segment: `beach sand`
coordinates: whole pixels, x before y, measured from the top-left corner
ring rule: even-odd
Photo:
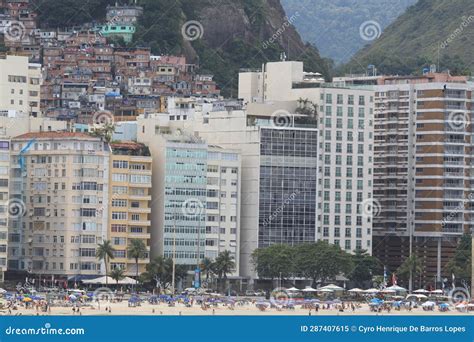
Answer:
[[[133,307],[129,307],[126,301],[115,303],[100,301],[100,310],[95,302],[92,306],[84,306],[80,308],[81,315],[87,316],[94,315],[108,316],[119,315],[147,315],[158,316],[162,315],[203,316],[220,315],[233,316],[244,316],[248,315],[259,316],[277,315],[290,316],[309,316],[309,310],[296,307],[295,310],[285,310],[279,311],[273,308],[269,308],[262,312],[252,304],[241,306],[237,306],[232,310],[225,306],[221,306],[204,310],[202,310],[200,306],[186,307],[182,304],[178,304],[174,307],[170,307],[165,304],[152,305],[147,302],[142,303],[141,306]],[[311,309],[311,316],[319,316],[330,315],[339,316],[364,315],[392,316],[421,315],[470,315],[473,313],[462,313],[453,309],[447,312],[431,311],[425,311],[420,308],[413,309],[411,312],[403,309],[400,311],[393,310],[389,313],[385,311],[381,313],[375,313],[370,311],[368,305],[365,304],[354,312],[347,310],[340,312],[336,309],[328,309],[316,311]],[[72,307],[51,307],[51,313],[36,312],[36,309],[26,309],[20,306],[17,310],[13,310],[11,315],[74,315],[78,316],[78,313],[73,314]],[[111,314],[105,309],[109,307],[111,308]],[[1,315],[9,314],[4,311]]]

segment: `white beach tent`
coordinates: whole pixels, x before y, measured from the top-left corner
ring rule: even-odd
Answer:
[[[82,280],[83,284],[94,284],[105,285],[106,283],[111,284],[109,285],[117,284],[116,280],[109,276],[107,276],[107,282],[106,281],[106,277],[102,276],[94,279]],[[124,285],[135,284],[138,282],[130,277],[126,277],[118,281],[118,284]]]
[[[331,284],[327,285],[318,289],[321,289],[319,290],[324,289],[328,289],[334,291],[341,291],[345,290],[341,287],[334,284]]]
[[[290,292],[295,292],[300,291],[300,289],[293,287],[290,288],[286,290]]]
[[[373,294],[375,293],[379,293],[381,291],[375,288],[370,288],[372,289],[368,289],[364,291],[364,293]]]
[[[306,292],[316,292],[319,291],[311,287],[307,287],[301,291]]]

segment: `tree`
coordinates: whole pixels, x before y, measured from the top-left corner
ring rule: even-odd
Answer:
[[[166,283],[168,279],[166,259],[162,256],[157,256],[150,261],[146,266],[146,271],[142,275],[142,281],[147,282],[156,281],[156,286],[161,292],[161,288],[164,288]]]
[[[101,125],[92,129],[90,133],[93,136],[98,137],[104,140],[105,142],[110,143],[112,140],[112,138],[116,128],[115,124],[111,123],[105,123]]]
[[[356,287],[364,287],[365,284],[373,279],[374,274],[380,266],[380,262],[374,257],[370,255],[365,250],[358,249],[351,257],[354,267],[350,273],[348,274],[348,278],[354,283]]]
[[[318,281],[324,282],[330,279],[335,279],[336,275],[347,274],[352,270],[352,264],[350,254],[340,249],[340,247],[321,240],[315,243],[296,246],[296,253],[295,257],[296,271],[299,275],[313,280],[313,284]]]
[[[288,245],[277,244],[264,248],[260,248],[255,250],[252,255],[252,261],[257,272],[260,277],[273,279],[281,277],[283,279],[288,278],[293,274],[295,269],[294,264],[295,249]]]
[[[136,269],[136,279],[138,282],[139,269],[138,260],[143,258],[145,257],[147,252],[147,248],[143,240],[139,239],[131,239],[128,247],[127,254],[128,252],[128,257],[131,258],[135,259]]]
[[[471,277],[472,243],[472,238],[469,234],[464,234],[459,241],[457,248],[453,256],[446,265],[446,269],[450,274],[454,274],[456,278],[461,279],[466,281],[470,281]]]
[[[117,285],[119,284],[117,283],[125,277],[124,270],[121,268],[116,268],[112,270],[110,274],[111,278],[112,278],[116,281]]]
[[[109,260],[114,258],[114,254],[115,250],[112,246],[110,240],[104,240],[103,243],[98,245],[96,252],[96,256],[99,260],[103,260],[104,261],[105,269],[106,283],[106,287],[108,284],[108,262]]]
[[[200,266],[201,272],[205,274],[206,277],[205,278],[206,282],[208,282],[210,273],[212,273],[213,267],[213,263],[212,259],[206,257],[202,259]]]
[[[399,267],[396,272],[401,279],[408,283],[410,290],[413,284],[409,283],[411,278],[416,279],[416,275],[421,275],[423,271],[422,264],[421,260],[414,254],[411,256],[407,257]],[[420,286],[421,288],[421,283]]]
[[[214,268],[218,277],[219,284],[221,288],[226,284],[227,280],[227,274],[233,272],[235,269],[235,265],[234,258],[228,250],[226,250],[220,253],[219,253],[216,259],[214,264]],[[222,282],[223,279],[223,284]]]

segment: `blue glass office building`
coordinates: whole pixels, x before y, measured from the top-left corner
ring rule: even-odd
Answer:
[[[166,155],[165,162],[164,189],[165,193],[164,204],[164,214],[163,253],[165,257],[172,257],[175,250],[176,263],[182,265],[188,265],[190,270],[194,269],[198,262],[204,258],[205,254],[206,199],[207,171],[207,145],[202,143],[184,142],[174,142],[168,141],[165,150]]]

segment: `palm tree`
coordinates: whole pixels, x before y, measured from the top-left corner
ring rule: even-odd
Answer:
[[[234,258],[228,250],[224,250],[226,251],[221,252],[217,257],[214,264],[214,268],[218,276],[219,282],[219,284],[222,290],[222,279],[224,280],[223,285],[224,283],[224,288],[227,281],[227,274],[233,272],[235,269],[235,265]]]
[[[397,272],[400,276],[404,278],[408,278],[409,291],[411,291],[412,287],[412,279],[419,275],[421,276],[423,272],[422,261],[414,254],[404,260],[397,270]],[[421,286],[421,280],[420,282],[420,288]]]
[[[118,287],[118,282],[124,278],[125,277],[124,270],[121,268],[116,268],[111,271],[111,278],[113,278],[116,282]]]
[[[136,269],[136,280],[138,281],[139,270],[138,261],[140,259],[144,258],[147,252],[147,248],[143,240],[139,239],[131,239],[128,248],[127,252],[129,258],[133,258],[135,259]]]
[[[93,136],[101,138],[106,142],[109,143],[112,141],[112,138],[116,128],[115,124],[111,123],[106,123],[98,127],[96,127],[91,130],[90,134]]]
[[[106,282],[106,286],[108,286],[108,262],[109,260],[114,258],[114,254],[115,250],[112,246],[110,240],[104,240],[102,244],[98,244],[98,246],[96,252],[96,256],[99,260],[103,260],[104,261],[105,269]]]
[[[201,268],[201,272],[205,273],[206,277],[205,278],[206,282],[208,282],[209,276],[212,271],[213,263],[213,262],[210,258],[206,257],[202,259],[200,267]]]

